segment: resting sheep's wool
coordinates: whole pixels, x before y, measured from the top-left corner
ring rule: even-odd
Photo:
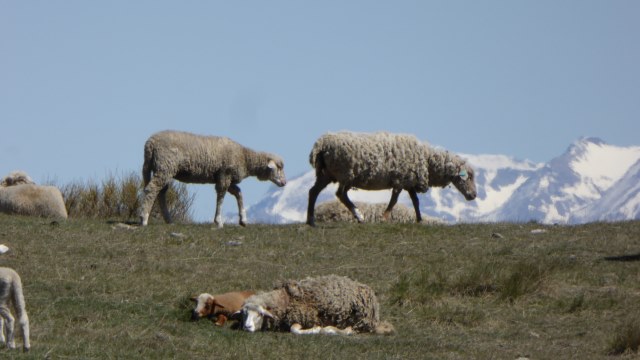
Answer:
[[[385,204],[373,204],[356,202],[355,204],[360,210],[364,218],[365,222],[378,223],[382,222],[399,223],[411,223],[415,222],[415,216],[413,210],[402,204],[396,205],[391,213],[388,220],[383,218],[383,213],[387,205]],[[337,200],[333,200],[318,204],[316,212],[316,220],[319,222],[356,222],[356,220],[346,207]]]
[[[26,173],[22,172],[12,172],[0,182],[0,213],[65,219],[68,217],[63,197],[59,189],[54,186],[46,186],[36,185]]]
[[[252,296],[244,304],[251,303],[265,307],[274,315],[273,324],[276,329],[288,331],[292,325],[298,323],[304,328],[310,328],[316,326],[326,326],[331,325],[340,328],[352,327],[356,332],[375,332],[381,324],[379,305],[376,295],[370,287],[345,277],[331,275],[312,278],[311,277],[301,280],[288,280],[281,283],[272,291]]]

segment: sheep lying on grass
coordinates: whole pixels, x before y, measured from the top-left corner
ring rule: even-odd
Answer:
[[[365,222],[379,223],[383,222],[400,223],[410,223],[415,222],[415,213],[409,208],[402,204],[398,204],[389,215],[386,219],[382,214],[386,208],[386,204],[375,203],[377,204],[355,202],[354,204],[359,210]],[[334,222],[355,222],[357,221],[345,206],[339,200],[331,200],[318,205],[315,213],[316,221],[321,223]]]
[[[238,184],[246,177],[255,176],[262,181],[269,180],[279,186],[284,186],[286,182],[282,159],[275,155],[263,152],[256,152],[224,137],[202,136],[184,132],[172,131],[164,131],[152,135],[145,143],[143,168],[144,194],[140,214],[141,225],[147,225],[150,211],[157,196],[159,197],[160,205],[164,219],[168,223],[172,221],[166,203],[166,194],[170,181],[174,179],[187,183],[215,183],[217,199],[214,221],[218,227],[222,227],[221,207],[227,190],[236,197],[239,211],[240,225],[246,225],[246,212],[244,208],[242,195]]]
[[[240,313],[243,329],[250,332],[269,329],[284,331],[290,331],[297,334],[314,333],[333,333],[340,334],[361,333],[369,333],[388,334],[394,331],[393,326],[388,323],[380,321],[380,314],[379,305],[376,295],[370,287],[347,278],[333,275],[309,278],[298,281],[290,280],[276,286],[274,290],[249,297],[245,302]]]
[[[67,213],[63,197],[59,189],[54,186],[46,186],[36,185],[27,174],[20,172],[12,172],[0,182],[0,213],[47,217],[61,219],[67,219]]]
[[[217,320],[214,325],[223,326],[229,317],[240,310],[245,300],[256,293],[252,291],[243,291],[241,292],[231,292],[215,295],[204,293],[190,299],[196,303],[196,307],[192,312],[191,320],[198,320],[205,317]]]
[[[360,223],[365,220],[356,206],[352,203],[347,194],[352,187],[367,190],[375,190],[392,189],[392,195],[383,217],[387,218],[395,205],[402,190],[408,191],[414,207],[417,223],[422,221],[417,193],[424,193],[431,187],[445,187],[452,183],[469,201],[475,199],[476,193],[473,169],[460,157],[445,151],[436,149],[420,142],[412,135],[391,134],[383,132],[371,134],[343,132],[325,134],[316,141],[310,154],[310,162],[316,171],[316,182],[309,191],[309,197],[307,215],[307,224],[315,226],[314,208],[318,195],[329,183],[338,182],[337,197]]]
[[[23,339],[23,350],[27,352],[30,348],[30,340],[29,321],[22,289],[22,285],[20,277],[12,268],[0,267],[0,343],[5,344],[9,348],[14,349],[15,345],[14,326],[15,320],[9,308],[9,303],[13,302],[14,309],[17,316]]]

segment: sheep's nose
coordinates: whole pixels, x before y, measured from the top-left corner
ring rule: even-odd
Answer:
[[[200,317],[197,311],[193,310],[195,311],[192,311],[191,319],[192,321],[199,320],[200,318]]]

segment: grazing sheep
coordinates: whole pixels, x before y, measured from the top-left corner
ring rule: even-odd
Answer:
[[[269,292],[262,293],[249,297],[245,302],[240,313],[242,320],[243,329],[250,332],[269,329],[285,331],[290,331],[297,334],[312,333],[334,333],[349,334],[355,332],[373,332],[381,334],[387,334],[393,332],[393,327],[388,323],[380,321],[379,304],[374,292],[369,286],[359,283],[348,278],[334,275],[330,275],[296,281],[290,280],[282,283]],[[327,326],[335,327],[323,330]]]
[[[215,183],[217,199],[214,221],[218,227],[222,227],[221,207],[227,190],[236,197],[241,225],[246,226],[246,212],[244,208],[242,195],[238,184],[246,177],[255,176],[262,181],[269,180],[279,186],[284,186],[286,182],[282,159],[275,155],[263,152],[257,152],[241,145],[226,137],[203,136],[177,131],[162,131],[151,136],[145,143],[143,168],[144,196],[140,213],[141,226],[147,225],[150,211],[157,196],[160,204],[164,219],[168,224],[171,220],[166,203],[166,194],[170,181],[174,179],[187,183]]]
[[[310,162],[316,171],[316,182],[310,190],[307,215],[307,224],[315,226],[314,207],[319,194],[329,183],[338,182],[337,197],[360,223],[364,218],[357,207],[352,203],[347,194],[351,188],[370,190],[392,189],[392,195],[383,217],[388,218],[402,190],[408,191],[414,207],[417,223],[422,221],[417,193],[424,193],[431,187],[445,187],[452,183],[469,201],[475,199],[476,193],[473,169],[460,157],[443,150],[439,150],[417,140],[414,136],[382,132],[371,134],[342,132],[325,134],[316,141],[310,154]]]
[[[15,349],[14,329],[15,319],[9,308],[9,302],[13,302],[13,306],[16,314],[23,338],[23,351],[29,351],[30,347],[29,332],[29,321],[22,289],[22,285],[20,277],[12,268],[0,267],[0,343],[6,344],[7,348]]]
[[[65,219],[68,217],[63,197],[60,191],[57,187],[36,185],[26,173],[17,171],[11,173],[0,182],[0,213],[47,217],[61,219]]]
[[[196,303],[196,308],[192,311],[192,315],[191,319],[195,321],[205,317],[210,318],[216,318],[215,326],[223,326],[229,317],[240,310],[245,300],[256,293],[252,291],[243,291],[241,292],[232,292],[216,295],[211,295],[207,293],[200,294],[199,296],[190,298]]]

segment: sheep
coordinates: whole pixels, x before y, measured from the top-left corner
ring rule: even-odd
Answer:
[[[383,212],[386,208],[386,204],[372,203],[354,202],[354,204],[360,211],[365,221],[379,223],[385,221],[396,223],[410,223],[414,221],[414,212],[409,208],[402,204],[398,204],[393,210],[387,220],[382,216]],[[353,222],[357,221],[339,200],[331,200],[318,205],[315,212],[317,222]]]
[[[307,215],[307,224],[315,226],[314,208],[318,195],[329,183],[338,182],[337,197],[360,223],[364,222],[364,218],[357,207],[352,203],[347,194],[351,188],[370,190],[392,189],[391,199],[383,215],[387,220],[402,190],[408,191],[414,207],[417,223],[422,221],[417,193],[424,193],[431,187],[445,187],[452,183],[469,201],[476,198],[476,189],[473,169],[461,158],[444,150],[439,150],[419,141],[413,135],[395,134],[384,132],[370,134],[346,132],[324,134],[316,141],[309,156],[310,163],[316,170],[316,181],[309,191]]]
[[[30,338],[29,321],[22,289],[22,285],[20,277],[16,271],[10,268],[0,267],[0,343],[4,344],[11,349],[15,349],[14,328],[15,319],[9,308],[9,301],[13,302],[13,306],[16,314],[23,338],[23,351],[29,351],[30,347]]]
[[[190,299],[196,303],[196,307],[192,312],[192,320],[198,320],[204,317],[216,319],[215,325],[219,326],[223,326],[229,317],[240,310],[245,300],[256,293],[252,291],[237,291],[217,295],[213,295],[206,293],[201,294]]]
[[[378,300],[373,290],[368,286],[342,276],[329,275],[313,278],[309,277],[300,281],[292,280],[285,281],[275,287],[272,291],[260,293],[250,297],[245,301],[239,314],[243,329],[250,332],[269,329],[284,331],[289,331],[296,334],[313,333],[335,333],[339,334],[368,333],[388,334],[394,331],[393,327],[390,323],[380,321],[380,313]]]
[[[47,217],[61,219],[66,219],[68,216],[63,197],[59,189],[54,186],[46,186],[36,185],[26,173],[17,171],[11,173],[0,182],[0,213]]]
[[[146,142],[144,148],[144,162],[143,167],[144,195],[140,212],[140,221],[142,226],[147,226],[150,211],[157,196],[158,197],[165,222],[170,223],[171,219],[166,203],[166,194],[169,182],[173,179],[187,183],[214,183],[217,194],[217,201],[214,222],[219,228],[223,227],[221,208],[226,191],[236,197],[238,208],[240,225],[246,226],[246,212],[243,205],[243,198],[238,184],[246,177],[255,176],[262,181],[269,180],[282,188],[286,183],[283,160],[277,155],[251,150],[226,137],[203,136],[185,132],[167,130],[152,135]]]

